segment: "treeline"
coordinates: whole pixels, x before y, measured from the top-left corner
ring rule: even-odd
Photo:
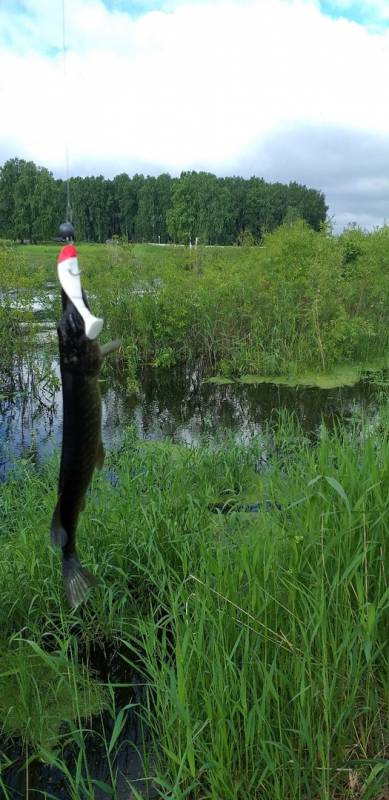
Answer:
[[[156,177],[135,174],[132,178],[123,172],[110,180],[101,176],[69,179],[69,193],[73,219],[78,240],[101,242],[116,236],[132,241],[188,243],[197,239],[203,244],[258,243],[264,234],[273,230],[285,221],[304,220],[317,231],[325,220],[327,209],[323,193],[292,181],[288,184],[270,183],[261,178],[217,177],[210,172],[182,172],[178,179],[164,173]],[[37,166],[31,161],[16,158],[6,161],[0,171],[0,236],[15,240],[37,242],[52,238],[66,215],[67,199],[67,186],[64,180],[55,178],[47,168]]]

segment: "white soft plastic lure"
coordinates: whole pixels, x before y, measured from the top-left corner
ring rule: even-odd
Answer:
[[[95,317],[86,306],[83,298],[80,277],[80,271],[78,263],[77,250],[74,244],[69,244],[63,247],[58,257],[57,265],[58,277],[63,290],[67,296],[72,302],[83,319],[85,326],[85,333],[88,338],[92,340],[96,338],[100,333],[103,327],[103,319]]]

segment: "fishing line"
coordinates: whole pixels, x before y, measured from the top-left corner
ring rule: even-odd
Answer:
[[[70,173],[69,150],[69,138],[68,115],[64,114],[64,133],[65,155],[66,194],[66,222],[72,222],[72,210],[70,202]],[[67,49],[66,44],[66,27],[65,4],[65,0],[62,0],[62,50],[63,72],[64,94],[65,100],[67,97],[67,88],[68,84],[67,77],[67,64],[66,53]]]

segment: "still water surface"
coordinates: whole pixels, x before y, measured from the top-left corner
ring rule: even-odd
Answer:
[[[142,439],[168,439],[174,442],[196,444],[202,436],[214,436],[224,429],[232,431],[241,441],[259,433],[277,410],[285,408],[295,413],[306,433],[317,431],[322,420],[331,425],[334,419],[350,417],[354,413],[374,412],[379,389],[369,376],[353,386],[325,389],[268,384],[250,385],[239,384],[217,385],[208,383],[198,370],[162,369],[145,368],[140,377],[140,390],[138,395],[128,393],[124,377],[112,371],[101,382],[103,402],[103,441],[107,449],[120,445],[123,429],[130,424],[134,425]],[[48,349],[41,345],[31,352],[16,356],[0,370],[0,481],[19,458],[31,457],[39,461],[47,457],[61,445],[62,427],[62,402],[57,355],[49,355]]]

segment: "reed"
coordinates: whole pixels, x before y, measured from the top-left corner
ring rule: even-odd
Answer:
[[[340,237],[333,237],[328,228],[316,233],[300,220],[292,225],[283,225],[265,238],[261,247],[224,247],[189,249],[180,246],[124,245],[79,245],[79,256],[85,286],[91,295],[94,310],[106,319],[106,338],[122,338],[121,361],[132,387],[138,367],[146,363],[166,367],[180,363],[201,365],[206,370],[226,376],[257,375],[298,375],[306,371],[328,372],[339,365],[387,358],[389,339],[389,288],[387,256],[389,229],[385,227],[371,233],[347,231]],[[48,282],[54,282],[57,245],[13,248],[10,266],[0,248],[0,284],[26,291],[42,290]],[[49,313],[56,320],[60,312],[58,292]]]
[[[0,680],[14,689],[1,692],[4,735],[12,739],[18,731],[25,745],[25,769],[40,758],[62,771],[70,797],[93,799],[105,787],[106,796],[119,797],[118,752],[131,746],[125,724],[135,715],[149,733],[147,774],[160,797],[222,800],[383,798],[387,779],[388,622],[389,416],[386,400],[377,413],[366,420],[358,417],[330,432],[324,426],[315,441],[308,440],[290,415],[278,414],[262,437],[243,447],[227,435],[193,448],[141,440],[129,429],[122,450],[110,454],[105,472],[95,478],[79,532],[81,559],[97,574],[99,583],[85,606],[70,614],[63,600],[58,554],[49,545],[48,528],[55,497],[57,461],[42,466],[20,465],[1,488],[0,625],[3,657]],[[91,734],[104,744],[106,774],[97,780],[90,770],[89,747]],[[238,510],[223,514],[212,510],[225,501],[239,509],[255,501],[263,504],[259,513]],[[51,728],[50,748],[41,734],[58,714],[65,723]],[[10,769],[3,758],[0,775],[5,798]],[[93,670],[96,647],[107,670]],[[143,684],[141,696],[135,695],[134,683]],[[136,782],[133,796],[145,796]],[[118,679],[108,667],[114,658]],[[73,770],[66,755],[71,746]]]

